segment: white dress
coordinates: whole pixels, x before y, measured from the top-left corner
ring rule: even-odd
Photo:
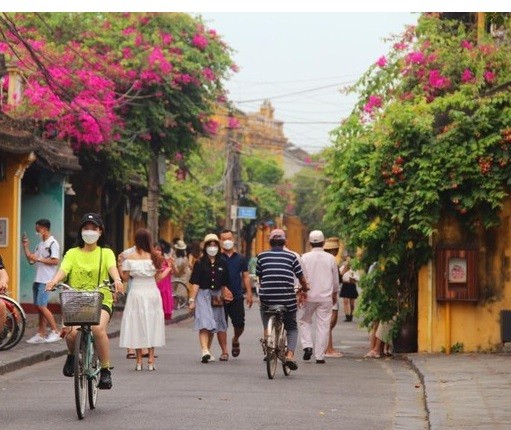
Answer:
[[[144,348],[159,347],[165,345],[165,323],[163,310],[161,296],[156,284],[155,277],[156,270],[152,260],[148,259],[144,260],[135,260],[127,259],[123,262],[122,271],[130,271],[131,280],[131,284],[121,322],[120,337],[119,346],[125,348]]]

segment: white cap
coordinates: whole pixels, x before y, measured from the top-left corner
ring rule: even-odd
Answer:
[[[325,239],[323,233],[319,230],[315,230],[309,233],[309,241],[311,244],[314,243],[320,243],[325,241]]]

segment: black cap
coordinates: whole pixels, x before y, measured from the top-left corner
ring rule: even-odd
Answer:
[[[83,216],[81,221],[80,224],[81,228],[84,224],[90,222],[94,224],[104,230],[104,226],[103,221],[100,215],[96,213],[90,212],[92,213],[88,213]]]

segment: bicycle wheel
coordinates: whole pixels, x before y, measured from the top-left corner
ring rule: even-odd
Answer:
[[[17,345],[21,340],[24,334],[26,325],[26,316],[24,311],[20,305],[15,300],[8,297],[2,297],[1,300],[4,300],[7,310],[7,316],[4,328],[0,334],[0,350],[7,350]]]
[[[267,349],[266,362],[267,374],[269,379],[273,379],[276,371],[278,358],[277,355],[277,351],[278,343],[277,334],[275,324],[275,317],[271,316],[268,321],[267,330]]]
[[[188,286],[182,281],[178,279],[174,279],[172,282],[173,292],[173,297],[174,309],[181,309],[187,305],[189,297],[189,293]]]
[[[75,340],[75,345],[74,352],[75,356],[74,365],[74,383],[75,399],[76,411],[79,419],[83,419],[84,417],[86,403],[87,397],[86,393],[87,389],[87,379],[85,373],[85,366],[87,358],[87,338],[81,330],[77,330],[77,334]]]
[[[100,363],[98,355],[95,346],[93,338],[91,344],[92,352],[90,366],[90,370],[91,374],[87,378],[87,387],[88,397],[90,409],[95,409],[97,401],[98,392],[99,392],[98,386],[100,374]]]

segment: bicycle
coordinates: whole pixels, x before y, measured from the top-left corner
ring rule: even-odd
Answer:
[[[174,309],[177,310],[181,309],[186,306],[187,306],[189,297],[189,289],[187,284],[183,280],[176,278],[172,280],[173,297]]]
[[[62,309],[62,320],[64,326],[78,326],[74,348],[74,386],[76,411],[79,419],[83,419],[88,398],[90,410],[95,409],[97,403],[99,376],[100,378],[100,361],[95,347],[94,338],[91,326],[99,324],[100,320],[103,294],[98,290],[105,289],[115,292],[113,284],[106,280],[93,291],[78,291],[63,283],[56,284],[56,288],[60,290],[60,297]]]
[[[7,293],[0,294],[0,299],[6,304],[6,319],[3,330],[0,333],[0,350],[7,350],[12,348],[20,342],[24,334],[26,326],[26,315],[20,304],[15,300],[7,295]]]
[[[287,308],[283,305],[273,305],[266,308],[265,313],[270,314],[269,319],[266,327],[265,338],[261,340],[262,345],[265,358],[267,374],[269,379],[273,379],[275,375],[277,366],[279,360],[282,362],[283,370],[285,376],[289,376],[291,369],[285,364],[286,360],[287,344],[287,334],[284,327],[283,314]]]

